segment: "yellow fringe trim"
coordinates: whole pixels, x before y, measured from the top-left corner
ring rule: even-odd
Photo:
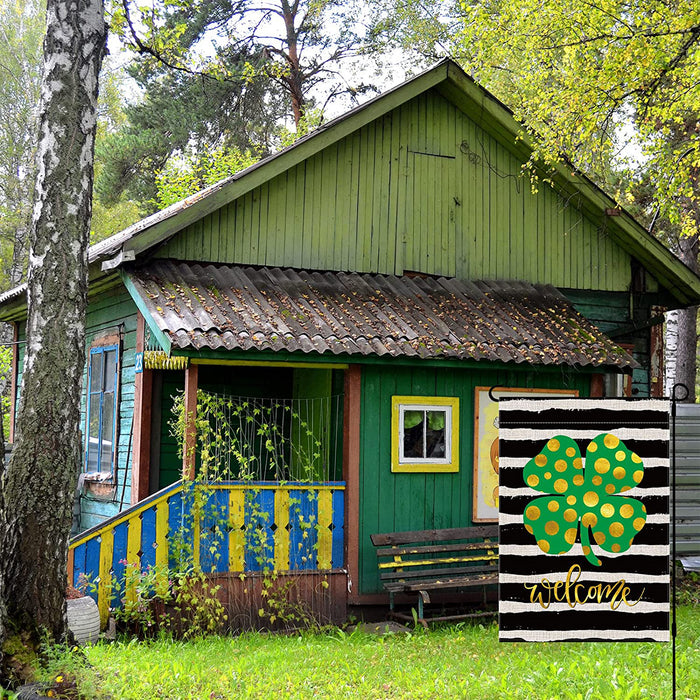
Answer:
[[[154,370],[154,369],[165,370],[181,370],[187,367],[189,358],[183,356],[169,357],[164,351],[144,351],[144,368]]]

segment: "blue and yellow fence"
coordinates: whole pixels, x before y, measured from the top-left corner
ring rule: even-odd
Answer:
[[[90,583],[88,591],[97,601],[103,622],[107,620],[114,590],[118,588],[128,597],[136,595],[127,585],[127,566],[143,572],[149,567],[164,568],[172,563],[173,546],[190,548],[192,559],[206,573],[250,573],[268,569],[279,571],[330,571],[344,568],[344,482],[307,483],[227,482],[205,485],[177,482],[73,539],[69,547],[69,581],[78,588],[83,581]]]

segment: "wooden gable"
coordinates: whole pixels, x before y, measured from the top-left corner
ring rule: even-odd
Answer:
[[[401,275],[408,271],[466,279],[516,279],[570,289],[628,290],[631,272],[630,257],[606,232],[606,218],[595,221],[580,208],[576,199],[543,183],[534,194],[517,155],[433,88],[369,123],[185,228],[156,252],[158,257],[228,263],[367,272]]]

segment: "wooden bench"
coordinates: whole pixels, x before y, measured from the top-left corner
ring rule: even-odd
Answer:
[[[498,583],[498,525],[472,527],[373,534],[371,538],[379,561],[380,578],[390,597],[390,615],[398,619],[412,621],[414,616],[395,612],[395,597],[397,593],[418,594],[418,621],[426,628],[428,621],[454,620],[495,614],[495,611],[481,612],[425,618],[423,605],[431,602],[429,591],[457,590],[482,585],[486,604],[486,585]]]

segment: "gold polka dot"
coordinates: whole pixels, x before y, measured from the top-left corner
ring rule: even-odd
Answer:
[[[566,509],[563,514],[564,519],[568,522],[573,522],[578,519],[578,515],[576,511],[572,509]]]
[[[574,459],[573,464],[575,468],[575,469],[579,470],[583,468],[583,463],[581,457]]]
[[[525,528],[529,534],[534,534],[534,531],[531,525],[527,524],[525,524]]]
[[[613,475],[617,480],[623,479],[626,475],[626,471],[623,467],[619,466],[613,470]]]
[[[594,441],[590,442],[587,448],[587,451],[590,452],[596,452],[597,450],[597,445]]]
[[[608,529],[612,537],[617,538],[621,537],[624,532],[624,526],[619,521],[615,521],[611,523]]]
[[[622,450],[620,450],[616,452],[615,456],[616,460],[621,462],[625,460],[626,456],[625,452]]]
[[[639,517],[633,521],[633,526],[635,530],[639,531],[644,527],[645,523],[645,518]]]
[[[547,446],[547,447],[550,451],[555,452],[559,450],[560,446],[560,444],[558,440],[553,438],[548,441]]]
[[[558,472],[562,472],[566,471],[567,467],[567,464],[565,460],[561,459],[560,459],[555,462],[555,468]]]
[[[600,474],[604,474],[608,472],[610,468],[610,461],[604,458],[600,458],[595,461],[594,466],[595,470]]]
[[[599,475],[597,475],[592,478],[592,483],[597,486],[601,485],[602,483],[602,477]]]
[[[576,504],[577,500],[575,496],[571,495],[569,495],[568,497],[567,495],[566,501],[568,505],[572,505]]]
[[[606,539],[606,538],[604,533],[596,531],[593,535],[594,537],[595,542],[599,545],[605,544],[604,543]]]
[[[566,542],[573,545],[575,543],[577,534],[577,528],[571,528],[566,531],[564,537]]]
[[[617,553],[621,552],[621,548],[620,544],[614,543],[611,548],[612,552]]]
[[[608,518],[612,517],[614,515],[615,509],[613,505],[609,503],[605,503],[607,504],[603,504],[600,510],[602,516]]]
[[[544,477],[546,480],[550,480],[552,476],[551,472],[545,472]]]
[[[578,474],[580,475],[575,475],[572,480],[573,484],[577,486],[579,486],[583,485],[584,481],[584,479],[583,475]]]
[[[599,500],[598,494],[593,491],[589,491],[584,494],[583,499],[585,506],[592,507],[598,504]]]
[[[647,511],[646,508],[644,504],[641,505],[642,511],[644,513],[648,512]]]
[[[540,467],[544,467],[547,463],[547,457],[544,455],[540,453],[535,458],[535,464]]]
[[[627,485],[621,487],[620,492],[623,493],[627,491],[631,490],[631,486]]]
[[[604,438],[604,443],[607,448],[612,449],[616,448],[619,444],[619,438],[611,434],[606,434]]]
[[[630,518],[634,515],[634,511],[633,507],[629,504],[625,504],[620,507],[620,515],[624,518]]]
[[[642,463],[642,459],[635,453],[632,453],[631,456],[631,460],[635,463],[640,464]]]
[[[566,454],[568,457],[572,457],[576,454],[576,450],[572,447],[568,447],[566,450]]]
[[[544,539],[540,539],[537,543],[541,550],[545,552],[545,553],[549,552],[550,546],[548,541]]]
[[[554,489],[557,493],[561,493],[565,492],[568,488],[568,483],[565,479],[561,478],[554,481]]]
[[[545,532],[551,536],[557,534],[559,530],[559,524],[554,521],[548,521],[545,526]]]
[[[582,527],[594,527],[597,523],[597,516],[592,513],[585,513],[581,519]]]
[[[606,493],[611,494],[612,494],[615,492],[615,488],[614,484],[607,484],[605,487],[605,489]]]
[[[540,511],[538,507],[534,506],[530,506],[526,509],[525,514],[526,518],[533,521],[537,520],[540,516]]]
[[[536,487],[539,483],[539,479],[540,478],[535,475],[531,475],[527,477],[527,484],[531,487]]]
[[[584,555],[586,555],[590,554],[591,550],[592,549],[588,546],[583,546],[583,551]]]
[[[643,470],[638,470],[633,473],[633,478],[634,482],[638,484],[642,481],[644,474]]]
[[[558,500],[551,500],[548,504],[548,508],[551,512],[555,512],[559,510],[560,505]]]

